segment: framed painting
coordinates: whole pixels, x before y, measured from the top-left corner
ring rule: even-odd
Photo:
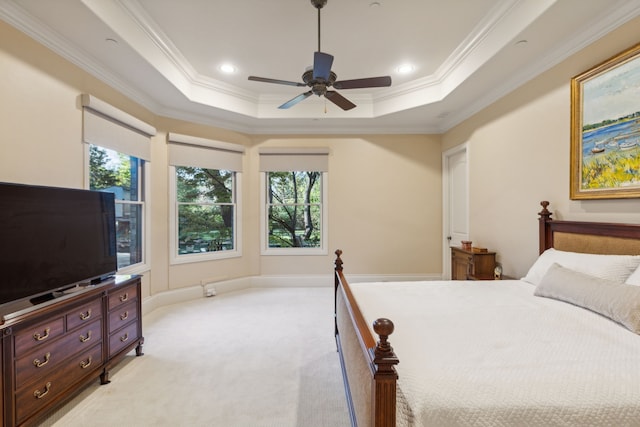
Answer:
[[[570,173],[570,199],[640,198],[640,43],[571,79],[571,140]]]

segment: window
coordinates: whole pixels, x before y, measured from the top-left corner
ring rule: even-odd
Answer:
[[[324,148],[269,148],[265,147],[260,149],[260,167],[262,179],[262,218],[261,222],[262,236],[262,255],[327,255],[327,184],[328,150]]]
[[[118,268],[119,274],[139,274],[149,270],[149,235],[148,228],[150,221],[149,212],[146,208],[148,201],[150,146],[150,137],[156,134],[156,129],[144,122],[88,94],[82,94],[81,99],[83,107],[83,139],[88,166],[87,170],[86,187],[93,190],[114,192],[116,201],[116,217]]]
[[[177,195],[177,215],[178,255],[234,250],[235,244],[236,203],[235,198],[235,172],[230,171],[192,167],[175,167]]]
[[[90,165],[89,172],[90,178],[89,189],[115,193],[116,219],[116,235],[118,270],[133,265],[143,263],[143,217],[144,205],[142,193],[142,172],[144,163],[141,159],[112,150],[91,144],[89,148],[90,152]]]
[[[168,139],[169,145],[171,216],[170,235],[171,263],[180,263],[204,261],[240,256],[241,228],[238,220],[241,216],[240,193],[244,147],[234,144],[190,136],[170,133]]]
[[[322,247],[322,194],[321,190],[322,182],[322,172],[295,171],[291,172],[267,172],[268,248],[293,247],[318,248]]]

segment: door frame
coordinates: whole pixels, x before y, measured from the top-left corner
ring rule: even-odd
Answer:
[[[469,226],[469,159],[469,144],[465,142],[450,149],[443,152],[442,157],[442,166],[443,164],[442,179],[443,186],[442,193],[442,213],[443,217],[442,250],[443,268],[442,277],[445,281],[451,278],[451,263],[449,235],[450,235],[450,226],[449,222],[450,214],[450,204],[449,189],[450,191],[449,174],[450,158],[464,151],[466,170],[465,172],[467,192],[466,197],[467,210],[466,227],[468,240]]]

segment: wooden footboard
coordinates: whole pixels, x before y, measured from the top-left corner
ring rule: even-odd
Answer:
[[[394,325],[390,320],[381,318],[374,321],[373,328],[378,337],[377,343],[365,321],[342,272],[341,250],[336,250],[335,273],[335,336],[340,359],[351,420],[353,426],[396,427],[396,381],[398,377],[394,366],[399,362],[387,337],[393,333]]]

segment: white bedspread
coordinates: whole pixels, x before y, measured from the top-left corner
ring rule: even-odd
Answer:
[[[519,280],[476,282],[423,282],[357,283],[350,286],[369,325],[377,318],[386,317],[395,323],[395,332],[388,338],[400,360],[398,367],[398,426],[640,426],[640,336],[599,315],[563,302],[533,296],[534,286]]]

